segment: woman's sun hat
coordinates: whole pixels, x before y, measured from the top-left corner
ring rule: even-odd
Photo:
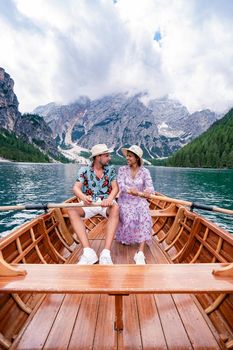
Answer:
[[[141,160],[142,161],[143,161],[142,157],[143,153],[142,149],[138,146],[137,145],[133,145],[128,148],[122,148],[122,152],[125,157],[127,156],[127,151],[129,151],[137,155]]]
[[[109,149],[108,148],[106,144],[98,144],[94,145],[91,149],[91,156],[88,158],[93,158],[93,157],[107,153],[111,153],[113,151]]]

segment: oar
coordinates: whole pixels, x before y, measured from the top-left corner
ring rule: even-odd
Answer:
[[[55,208],[63,208],[82,207],[92,207],[101,206],[101,202],[100,201],[98,202],[92,202],[90,205],[82,203],[55,203],[35,204],[22,205],[8,206],[0,206],[0,211],[19,210],[45,210]]]
[[[209,211],[218,212],[226,214],[233,215],[233,210],[222,208],[215,206],[211,206],[195,202],[191,202],[177,199],[168,197],[166,196],[155,195],[151,194],[147,196],[143,192],[139,192],[137,196],[144,197],[151,199],[154,199],[172,202],[173,203],[180,204],[185,206],[189,206],[192,209],[197,208],[195,209],[200,209]]]

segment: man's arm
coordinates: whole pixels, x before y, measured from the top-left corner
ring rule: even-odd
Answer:
[[[104,199],[102,202],[102,206],[105,207],[111,206],[112,202],[115,198],[119,191],[119,188],[116,180],[114,180],[111,182],[112,190],[110,194],[109,194],[108,198]]]
[[[73,187],[73,191],[76,196],[77,197],[86,204],[91,204],[92,202],[92,197],[90,196],[85,195],[82,191],[82,183],[78,181],[76,181]]]

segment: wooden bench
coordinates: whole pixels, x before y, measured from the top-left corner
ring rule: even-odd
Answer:
[[[226,264],[212,263],[210,264],[168,264],[134,265],[115,265],[111,266],[101,265],[88,266],[88,265],[65,264],[61,265],[57,264],[22,264],[10,269],[15,271],[16,276],[3,276],[0,268],[0,293],[33,293],[60,294],[106,294],[115,296],[115,330],[123,330],[123,321],[122,317],[123,311],[123,296],[131,294],[196,294],[209,292],[214,293],[224,292],[225,293],[233,293],[233,264]],[[3,269],[7,269],[6,264]]]

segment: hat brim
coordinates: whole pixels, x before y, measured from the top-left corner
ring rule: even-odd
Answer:
[[[125,158],[127,155],[127,151],[130,149],[124,148],[121,149],[123,155],[124,155]]]
[[[121,150],[123,155],[126,157],[127,155],[127,151],[128,151],[134,154],[141,159],[143,158],[141,157],[135,152],[128,148],[122,148]]]
[[[108,153],[107,154],[114,152],[112,151],[114,150],[110,150],[108,149],[103,152],[99,152],[95,154],[90,156],[89,159],[93,159],[92,158],[97,156],[100,155]]]
[[[144,162],[143,158],[138,155],[130,149],[128,148],[123,148],[121,149],[123,156],[124,154],[125,159],[127,155],[127,151],[128,151],[134,154],[138,157],[139,157],[139,158],[141,162],[141,166]]]

